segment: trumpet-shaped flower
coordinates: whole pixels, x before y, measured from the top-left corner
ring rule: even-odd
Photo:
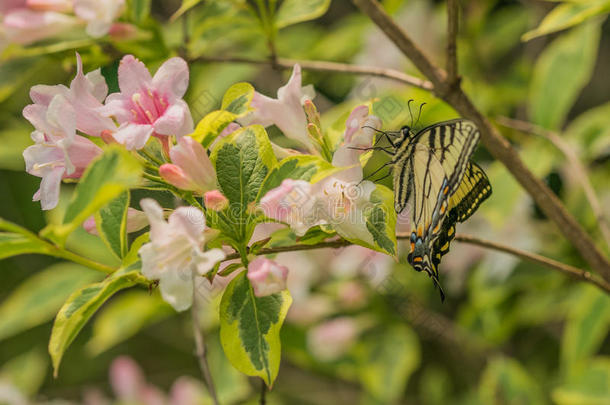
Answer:
[[[42,178],[40,189],[34,194],[33,201],[41,201],[42,210],[52,209],[57,205],[61,180],[63,178],[79,178],[91,161],[103,151],[93,143],[85,137],[76,135],[76,124],[75,111],[63,95],[56,95],[49,104],[48,108],[37,105],[31,105],[26,107],[23,114],[37,128],[31,135],[36,144],[29,147],[23,152],[27,172],[31,174]]]
[[[103,116],[98,111],[108,92],[108,88],[104,78],[101,74],[100,69],[84,74],[80,55],[76,52],[77,68],[77,72],[75,77],[72,81],[69,88],[63,85],[37,85],[32,87],[30,91],[30,96],[36,108],[48,107],[50,102],[57,95],[62,95],[71,105],[75,112],[76,125],[76,129],[88,135],[95,136],[100,136],[103,131],[113,132],[117,128],[112,119]]]
[[[288,137],[299,142],[310,150],[314,150],[312,143],[307,132],[307,120],[303,105],[306,100],[311,100],[316,96],[312,85],[302,87],[302,75],[300,65],[295,64],[292,74],[286,85],[278,89],[277,96],[277,100],[256,92],[255,93],[251,105],[255,110],[247,116],[238,121],[243,125],[259,124],[266,127],[274,124]]]
[[[36,1],[24,0],[9,0],[0,5],[0,15],[4,16],[1,24],[0,31],[3,31],[7,41],[24,45],[60,34],[70,29],[75,28],[78,24],[78,19],[63,13],[64,11],[68,11],[70,4],[66,5],[66,1],[48,1],[40,0]]]
[[[286,289],[286,284],[288,273],[288,268],[279,264],[273,260],[262,257],[258,257],[249,263],[247,272],[247,276],[254,290],[255,296],[260,297],[267,296],[281,291]]]
[[[125,5],[125,0],[74,0],[74,12],[76,16],[87,22],[86,33],[93,37],[101,37],[109,32],[115,19],[121,15]]]
[[[163,211],[157,202],[151,199],[144,199],[140,203],[150,223],[150,242],[142,246],[139,251],[142,261],[142,274],[150,279],[158,279],[162,297],[178,311],[186,310],[191,306],[193,297],[193,278],[195,274],[203,275],[212,269],[214,265],[225,257],[225,253],[221,249],[203,250],[206,239],[204,234],[205,224],[205,218],[202,212],[194,207],[180,207],[171,214],[166,222],[163,215]]]
[[[216,175],[215,170],[205,150],[202,145],[190,137],[183,137],[178,140],[178,144],[170,150],[170,154],[173,164],[163,164],[159,169],[160,175],[171,184],[181,189],[195,191],[201,194],[216,188]]]
[[[366,225],[365,211],[371,206],[371,195],[375,188],[374,182],[363,180],[363,174],[359,159],[360,154],[364,151],[352,148],[370,147],[373,141],[375,130],[381,126],[381,121],[376,117],[369,115],[367,106],[359,106],[354,109],[347,120],[344,142],[333,155],[333,165],[337,167],[345,167],[345,169],[335,173],[314,184],[299,180],[287,179],[278,187],[269,191],[261,200],[261,206],[266,216],[288,224],[297,235],[303,235],[309,227],[321,224],[329,224],[341,235],[348,238],[356,238],[373,245],[373,239]]]
[[[127,233],[136,232],[144,228],[149,225],[148,220],[145,214],[141,211],[131,207],[128,207],[127,212],[127,216],[126,229]],[[95,216],[91,215],[83,224],[83,228],[89,233],[93,235],[98,235],[98,233],[96,225]]]
[[[106,101],[106,105],[99,110],[102,114],[113,117],[121,124],[114,137],[119,143],[123,144],[129,149],[142,149],[151,135],[159,137],[166,146],[170,143],[166,137],[174,135],[178,138],[193,131],[193,121],[188,106],[182,99],[188,86],[189,78],[188,66],[183,59],[176,57],[168,59],[157,71],[153,78],[144,64],[131,55],[126,55],[121,61],[118,71],[119,85],[121,92],[109,95]]]

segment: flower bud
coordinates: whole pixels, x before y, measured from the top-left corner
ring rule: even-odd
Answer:
[[[178,144],[171,149],[170,154],[173,163],[181,168],[185,176],[189,179],[192,184],[188,189],[202,193],[216,188],[216,175],[215,170],[203,146],[192,138],[188,136],[184,136],[178,140]]]
[[[227,198],[218,190],[214,190],[204,193],[204,203],[206,208],[216,211],[220,211],[226,208],[229,203]]]
[[[180,167],[174,164],[164,164],[159,167],[159,173],[163,179],[172,185],[180,189],[194,191],[194,185],[191,180]]]
[[[260,297],[266,296],[283,291],[286,287],[286,282],[288,274],[288,268],[279,264],[272,260],[260,256],[249,263],[248,268],[247,276],[254,290],[255,296]]]

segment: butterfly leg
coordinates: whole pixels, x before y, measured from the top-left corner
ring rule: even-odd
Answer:
[[[394,163],[391,161],[389,161],[384,164],[362,179],[359,184],[375,175],[376,174],[384,168]],[[390,172],[391,174],[391,171]]]

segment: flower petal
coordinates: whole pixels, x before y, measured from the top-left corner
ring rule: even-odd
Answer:
[[[137,150],[143,148],[153,132],[153,127],[149,125],[131,124],[127,124],[119,127],[118,131],[113,134],[114,138],[117,142],[122,144],[129,150]]]
[[[49,210],[55,208],[58,202],[60,189],[61,179],[64,173],[65,169],[63,166],[57,167],[45,174],[41,181],[39,193],[39,197],[41,204],[41,208],[44,210]]]
[[[144,88],[149,87],[152,81],[150,73],[144,64],[132,55],[127,55],[122,58],[118,70],[119,87],[124,96],[131,97],[131,95],[140,91]]]
[[[155,74],[152,80],[152,86],[161,94],[167,96],[169,95],[170,101],[182,98],[188,88],[189,80],[189,71],[187,63],[181,58],[177,57],[173,57],[162,64]]]

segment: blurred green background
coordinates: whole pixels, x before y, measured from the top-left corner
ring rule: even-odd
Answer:
[[[448,298],[443,305],[428,279],[409,267],[358,249],[277,256],[291,266],[291,292],[296,299],[282,332],[283,358],[278,380],[268,398],[269,404],[377,403],[382,404],[610,404],[610,297],[599,290],[548,269],[502,254],[455,242],[440,268]],[[86,39],[78,32],[25,47],[9,46],[0,58],[0,216],[36,232],[61,216],[61,207],[45,214],[31,198],[40,180],[25,173],[21,153],[30,143],[31,126],[21,115],[31,85],[68,83],[74,73],[74,50],[82,54],[86,72],[100,66],[112,90],[116,90],[118,60],[124,53],[132,53],[153,69],[175,54],[188,55],[191,81],[187,97],[195,122],[219,105],[223,93],[233,82],[249,81],[261,92],[272,97],[288,76],[267,66],[206,62],[199,58],[236,56],[263,59],[269,54],[265,33],[254,16],[245,10],[249,2],[222,0],[183,2],[195,6],[171,20],[182,2],[131,0],[121,20],[135,25],[139,33],[130,40]],[[522,35],[536,28],[553,7],[572,7],[568,2],[492,1],[462,1],[458,56],[464,87],[479,108],[493,120],[506,116],[529,121],[559,134],[578,155],[585,167],[607,218],[610,212],[610,23],[605,19],[609,1],[582,2],[598,11],[588,18],[568,9],[553,28],[567,28],[523,42]],[[65,356],[59,378],[53,379],[46,349],[53,316],[74,288],[100,279],[100,274],[47,257],[30,255],[0,260],[0,404],[16,388],[22,397],[38,402],[60,400],[94,403],[98,391],[110,399],[118,395],[108,376],[112,361],[126,354],[139,364],[150,383],[167,392],[179,376],[199,377],[188,314],[176,314],[153,292],[131,289],[112,298],[82,331]],[[334,61],[386,67],[418,74],[388,39],[347,0],[333,0],[321,17],[308,21],[285,19],[274,42],[278,55],[285,58]],[[539,210],[507,171],[481,147],[474,158],[487,171],[494,193],[458,231],[493,240],[586,269],[586,263]],[[376,98],[374,109],[389,130],[410,122],[406,101],[426,102],[419,125],[456,117],[452,109],[426,92],[381,79],[305,71],[304,84],[313,83],[317,93],[314,101],[323,114],[323,124],[330,126],[356,105]],[[607,255],[609,250],[580,184],[566,158],[545,138],[498,126],[536,175],[544,179]],[[385,7],[432,59],[443,65],[446,15],[443,1],[384,1]],[[217,338],[217,294],[211,293],[203,311],[212,369],[223,403],[256,403],[260,385],[234,371],[224,358]],[[112,260],[101,240],[79,229],[69,240],[68,247],[103,261]],[[366,170],[373,170],[382,158],[374,155]],[[72,188],[66,183],[61,195],[64,204]],[[323,12],[328,2],[315,1]]]

